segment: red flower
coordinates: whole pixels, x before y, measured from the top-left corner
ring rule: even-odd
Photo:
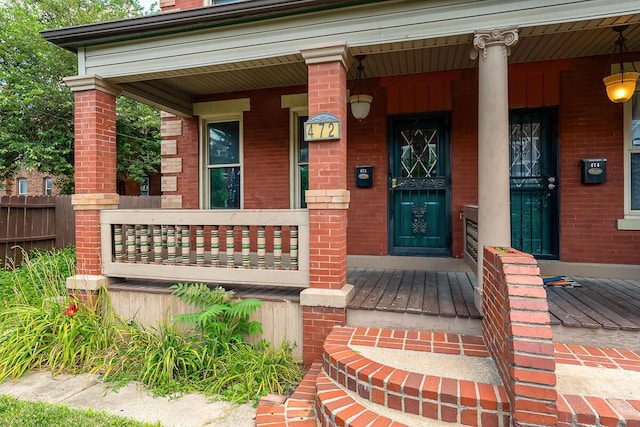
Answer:
[[[78,311],[78,307],[76,303],[74,301],[63,313],[63,315],[68,315],[66,316],[73,317]]]

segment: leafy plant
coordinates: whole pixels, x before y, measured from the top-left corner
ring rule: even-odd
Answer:
[[[250,320],[250,316],[261,307],[262,302],[254,298],[249,298],[234,302],[231,297],[235,294],[220,287],[212,289],[204,284],[190,284],[181,283],[172,286],[174,296],[200,310],[198,313],[186,313],[175,316],[174,320],[188,326],[194,325],[215,345],[221,344],[242,342],[243,338],[255,333],[262,333],[262,328],[260,322]]]

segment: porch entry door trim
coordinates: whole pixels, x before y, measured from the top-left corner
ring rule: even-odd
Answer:
[[[559,188],[560,182],[558,174],[558,108],[537,108],[535,109],[514,109],[510,111],[510,169],[511,241],[514,248],[529,253],[540,259],[559,259]]]
[[[389,197],[389,253],[394,255],[451,256],[451,228],[450,207],[451,203],[450,178],[450,122],[448,113],[429,114],[393,116],[389,117],[388,135],[389,163],[388,193]]]

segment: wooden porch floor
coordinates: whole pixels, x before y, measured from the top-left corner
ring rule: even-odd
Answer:
[[[474,274],[454,272],[416,271],[351,268],[348,272],[348,283],[355,285],[355,296],[348,305],[349,309],[421,314],[435,316],[480,319],[481,317],[473,302],[473,284],[476,280]],[[547,291],[551,324],[583,328],[595,328],[640,331],[640,281],[572,277],[581,286],[571,287],[547,286]]]

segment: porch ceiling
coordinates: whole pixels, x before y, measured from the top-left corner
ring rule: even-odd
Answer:
[[[307,84],[307,68],[301,55],[288,55],[279,57],[204,67],[116,77],[109,79],[115,83],[121,84],[129,94],[137,94],[140,99],[152,92],[170,94],[187,108],[192,98],[201,95],[283,86]],[[640,51],[640,14],[608,18],[520,28],[520,41],[511,50],[510,63],[517,63],[597,55],[608,55],[612,53],[617,35],[610,27],[629,23],[629,29],[624,33],[629,51]],[[472,33],[452,36],[392,43],[351,47],[353,55],[366,54],[365,68],[367,77],[376,77],[476,67],[477,63],[469,58],[472,47]],[[355,76],[355,66],[349,71],[350,79]]]

